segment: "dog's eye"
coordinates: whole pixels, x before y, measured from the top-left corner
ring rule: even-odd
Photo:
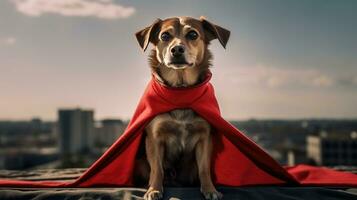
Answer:
[[[190,31],[186,34],[186,38],[190,40],[196,40],[198,37],[198,33],[195,31]]]
[[[167,32],[165,32],[161,34],[161,40],[164,41],[169,41],[171,37],[171,35]]]

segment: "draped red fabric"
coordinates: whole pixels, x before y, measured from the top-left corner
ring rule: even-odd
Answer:
[[[133,186],[133,172],[135,163],[135,159],[143,134],[143,129],[152,118],[158,114],[180,108],[188,108],[192,109],[205,119],[212,125],[213,129],[214,146],[212,158],[212,170],[214,183],[218,185],[231,186],[276,185],[297,185],[346,186],[353,187],[357,186],[357,175],[351,173],[335,171],[331,169],[300,165],[294,167],[284,168],[279,164],[255,143],[221,117],[219,107],[215,96],[213,87],[210,82],[211,76],[209,72],[205,81],[197,86],[186,88],[171,88],[164,85],[152,78],[147,87],[125,132],[86,172],[73,182],[40,181],[0,180],[0,187],[110,187]]]

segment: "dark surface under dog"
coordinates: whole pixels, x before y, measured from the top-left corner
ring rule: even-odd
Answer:
[[[145,189],[133,188],[68,188],[64,189],[58,188],[44,189],[13,188],[9,189],[0,189],[0,198],[4,200],[60,200],[64,199],[71,200],[111,200],[142,199],[142,197],[146,191]],[[225,199],[260,200],[266,199],[273,200],[314,200],[318,199],[331,200],[337,200],[341,199],[348,200],[353,200],[357,199],[357,189],[338,189],[315,187],[259,187],[239,188],[217,187],[219,191],[223,193]],[[198,188],[165,188],[164,199],[167,200],[192,200],[203,199],[201,194]]]
[[[224,194],[224,199],[261,200],[265,199],[274,200],[310,200],[314,199],[334,200],[341,199],[352,200],[357,199],[357,188],[337,188],[315,187],[287,187],[265,186],[257,187],[218,187],[218,190]],[[133,199],[141,199],[146,190],[142,188],[0,188],[0,200],[60,200],[64,199],[77,200],[110,200]],[[44,170],[16,171],[0,170],[0,178],[8,178],[26,180],[54,180],[69,181],[78,177],[85,169],[48,169]],[[201,194],[198,188],[172,188],[165,188],[164,199],[171,200],[186,200],[203,199]]]

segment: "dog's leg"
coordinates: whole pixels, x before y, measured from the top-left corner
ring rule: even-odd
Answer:
[[[163,165],[164,148],[163,144],[158,138],[154,138],[152,134],[148,133],[146,140],[146,149],[147,159],[149,163],[150,167],[149,187],[144,197],[145,200],[157,200],[162,199],[163,195],[163,180],[164,176]]]
[[[218,200],[222,198],[223,196],[221,193],[216,190],[212,182],[211,175],[210,167],[212,146],[211,135],[209,131],[209,130],[202,133],[201,132],[202,136],[196,145],[195,154],[196,152],[196,159],[198,168],[198,172],[201,186],[201,192],[206,200]]]

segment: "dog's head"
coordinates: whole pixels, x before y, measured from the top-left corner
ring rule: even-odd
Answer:
[[[204,18],[196,19],[189,17],[174,17],[163,20],[158,19],[151,25],[137,32],[136,37],[142,49],[145,51],[149,43],[151,43],[155,46],[156,58],[159,63],[171,69],[181,69],[192,68],[201,64],[204,60],[207,49],[207,47],[211,40],[218,39],[224,48],[229,40],[230,31],[223,28],[210,22]]]

